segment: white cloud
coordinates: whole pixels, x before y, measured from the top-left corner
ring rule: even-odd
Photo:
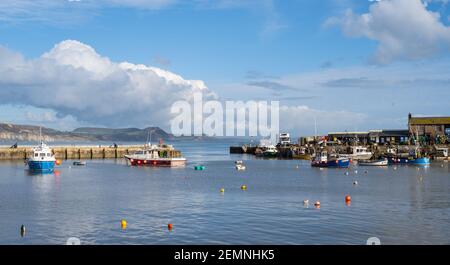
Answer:
[[[50,109],[54,110],[59,117],[70,115],[84,122],[109,126],[144,126],[153,124],[163,126],[168,124],[171,104],[177,100],[190,100],[194,91],[204,92],[209,97],[213,96],[201,80],[187,80],[178,75],[158,68],[124,62],[113,62],[109,59],[98,54],[92,47],[73,40],[67,40],[58,44],[52,49],[38,58],[30,60],[26,59],[22,56],[7,49],[0,47],[0,104],[18,104]]]
[[[378,42],[378,47],[372,59],[377,63],[384,64],[389,63],[395,60],[411,60],[427,58],[434,55],[439,52],[450,50],[450,27],[445,26],[441,21],[440,14],[427,9],[426,5],[420,0],[386,0],[375,2],[371,5],[368,13],[360,14],[356,14],[348,9],[342,17],[334,17],[327,20],[324,25],[339,25],[346,36],[355,37],[365,37]]]

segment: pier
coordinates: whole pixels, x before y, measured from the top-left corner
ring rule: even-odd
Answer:
[[[60,146],[50,147],[57,159],[108,159],[123,158],[127,154],[131,154],[143,148],[141,146],[135,145],[129,146],[108,147],[106,146]],[[11,147],[0,147],[0,160],[21,160],[29,158],[32,153],[32,146],[27,147],[9,148]],[[181,152],[177,150],[162,150],[163,152],[167,152],[168,155],[174,157],[181,157]]]

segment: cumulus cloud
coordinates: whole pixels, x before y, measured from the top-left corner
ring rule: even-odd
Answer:
[[[443,51],[448,51],[450,47],[450,27],[445,26],[441,21],[440,14],[432,11],[428,10],[426,4],[420,0],[386,0],[374,2],[371,6],[368,13],[360,14],[356,14],[351,10],[347,10],[342,17],[333,17],[328,19],[325,23],[326,26],[335,25],[340,26],[345,35],[352,37],[365,37],[374,40],[379,44],[373,57],[373,61],[380,64],[386,64],[398,59],[403,60],[411,60],[427,58]]]
[[[154,67],[126,62],[113,62],[109,58],[99,55],[92,47],[74,40],[67,40],[55,45],[52,49],[36,59],[26,59],[22,55],[0,47],[0,104],[19,104],[54,110],[59,117],[70,115],[81,121],[109,126],[143,126],[152,124],[161,125],[168,125],[171,104],[177,100],[191,100],[194,92],[202,92],[208,97],[215,97],[201,80],[187,80],[176,74]]]

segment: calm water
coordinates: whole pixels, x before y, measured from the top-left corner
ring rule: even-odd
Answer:
[[[64,244],[69,237],[79,237],[84,244],[307,244],[364,244],[368,237],[376,236],[385,244],[450,244],[450,174],[448,163],[437,163],[428,168],[408,167],[366,168],[360,167],[349,170],[349,176],[344,169],[323,169],[311,168],[308,162],[287,160],[261,160],[246,156],[228,154],[228,142],[179,142],[176,147],[182,150],[189,162],[186,168],[177,169],[163,168],[136,168],[127,166],[124,160],[92,160],[84,167],[71,167],[72,161],[64,161],[55,174],[43,175],[29,175],[22,161],[0,162],[0,244]],[[234,161],[244,159],[248,170],[239,172],[234,169]],[[25,238],[20,237],[19,228],[22,223],[28,228]],[[120,219],[127,219],[128,227],[124,232],[120,227]],[[206,165],[205,171],[194,171],[193,166],[199,164]],[[345,194],[351,195],[352,201],[349,206],[344,203]],[[317,209],[312,205],[315,200],[321,201],[321,208]],[[167,223],[173,223],[174,231],[167,231]],[[303,206],[304,199],[309,199],[310,207]],[[247,187],[246,192],[239,189],[244,183]],[[222,187],[226,189],[224,195],[219,192]],[[358,185],[353,185],[354,180],[358,180]]]

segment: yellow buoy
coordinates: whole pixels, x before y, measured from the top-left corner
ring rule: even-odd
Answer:
[[[246,190],[247,188],[247,186],[246,185],[242,185],[241,188],[242,190]]]
[[[123,219],[121,221],[121,227],[124,231],[127,227],[127,221]]]
[[[225,191],[224,187],[223,189],[222,187],[220,190],[221,193],[224,193]]]

